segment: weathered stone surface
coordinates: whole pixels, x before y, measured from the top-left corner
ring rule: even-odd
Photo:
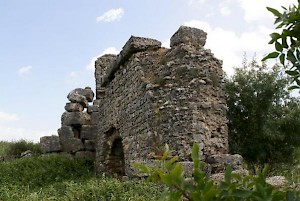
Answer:
[[[221,172],[223,172],[227,166],[231,166],[233,170],[243,169],[242,168],[243,160],[242,156],[237,154],[233,155],[227,154],[219,154],[217,155],[212,155],[207,157],[205,162],[206,162],[211,165],[212,173]]]
[[[72,94],[76,94],[84,96],[87,100],[88,102],[92,102],[94,97],[94,93],[91,89],[91,87],[85,87],[85,89],[79,88],[77,88],[73,90],[69,93],[70,97]],[[76,101],[75,99],[74,101]]]
[[[70,102],[72,103],[66,103],[65,110],[69,112],[82,112],[84,109],[82,105],[83,104],[78,103],[74,103]]]
[[[86,140],[95,140],[97,135],[97,126],[91,125],[83,125],[81,129],[81,131],[80,138]]]
[[[78,103],[80,104],[85,108],[89,107],[88,106],[88,102],[87,98],[83,95],[76,93],[75,91],[71,91],[68,95],[67,97],[69,101],[73,103]]]
[[[94,112],[98,112],[99,108],[99,107],[94,105],[92,106],[88,106],[87,111],[88,114],[90,114]]]
[[[75,153],[75,157],[78,158],[84,159],[87,160],[94,160],[95,158],[95,152],[89,151],[79,151]]]
[[[183,44],[195,46],[204,46],[206,42],[206,40],[207,34],[203,31],[199,29],[185,26],[181,26],[177,32],[171,37],[170,42],[170,47],[172,48],[179,45],[179,44]]]
[[[84,142],[84,146],[86,151],[93,151],[94,153],[95,149],[95,140],[85,140]]]
[[[60,140],[66,140],[71,139],[75,137],[73,130],[71,126],[62,126],[59,130],[58,128],[58,133]]]
[[[64,139],[60,141],[61,145],[62,145],[62,149],[64,152],[71,153],[77,153],[75,152],[84,150],[84,146],[82,140],[77,138],[72,138],[70,139]]]
[[[41,152],[44,153],[58,152],[62,151],[61,146],[59,140],[59,136],[45,136],[40,138],[40,144]]]
[[[88,113],[84,112],[66,112],[68,111],[64,112],[61,118],[62,127],[63,126],[78,125],[87,125],[91,123],[91,117]]]
[[[277,189],[288,185],[288,180],[283,176],[274,176],[266,178],[266,183],[267,183],[277,188]]]
[[[102,56],[96,62],[96,86],[97,98],[94,103],[99,109],[91,113],[92,125],[97,125],[96,156],[96,163],[100,171],[105,171],[111,167],[118,171],[122,168],[120,164],[111,164],[115,157],[109,154],[117,150],[123,150],[124,156],[118,155],[118,160],[124,159],[125,173],[129,175],[131,170],[129,161],[136,160],[143,161],[152,151],[158,156],[157,150],[162,150],[166,142],[174,152],[171,154],[178,155],[181,161],[186,162],[192,161],[190,154],[193,143],[199,144],[202,159],[209,156],[228,153],[228,144],[226,110],[226,101],[224,96],[222,62],[214,57],[212,53],[204,48],[206,37],[206,33],[198,29],[187,27],[180,27],[171,39],[171,49],[161,48],[160,43],[155,40],[133,37],[128,41],[118,56]],[[117,145],[115,143],[116,139],[121,139]],[[215,168],[214,164],[210,165]]]
[[[31,150],[27,150],[27,151],[21,153],[20,157],[22,158],[31,157],[33,156],[33,152]]]

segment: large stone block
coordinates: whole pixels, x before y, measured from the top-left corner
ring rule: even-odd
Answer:
[[[60,140],[65,140],[74,138],[74,134],[73,130],[71,126],[62,126],[59,130],[58,128],[58,133]]]
[[[59,136],[45,136],[40,138],[40,144],[41,152],[45,154],[46,153],[58,152],[62,151],[61,144],[60,146]]]
[[[85,96],[79,94],[73,93],[70,92],[67,98],[68,98],[68,100],[74,103],[78,103],[82,105],[85,108],[89,107],[88,106],[88,102]]]
[[[72,138],[70,139],[65,139],[60,141],[62,146],[63,151],[66,152],[71,153],[75,153],[75,152],[84,150],[84,146],[82,140],[77,138]]]
[[[195,28],[185,26],[181,26],[175,34],[171,37],[170,42],[170,47],[172,48],[179,45],[183,43],[186,44],[194,46],[199,46],[201,47],[205,45],[207,36],[207,33],[206,33],[202,30]]]
[[[84,109],[82,105],[83,104],[78,103],[74,103],[70,102],[72,103],[66,103],[65,110],[69,112],[82,112]]]
[[[83,101],[82,97],[81,96],[85,97],[85,98],[88,102],[92,102],[94,97],[94,93],[91,89],[90,87],[86,87],[85,89],[79,88],[77,88],[73,90],[69,93],[68,98],[71,102],[75,102],[82,103],[78,101]]]
[[[83,125],[81,129],[81,136],[80,134],[81,139],[88,140],[95,140],[96,138],[97,130],[97,126],[93,125]]]
[[[91,123],[91,117],[88,113],[84,112],[66,112],[68,111],[64,112],[61,118],[62,127],[63,126],[78,125],[87,125]]]

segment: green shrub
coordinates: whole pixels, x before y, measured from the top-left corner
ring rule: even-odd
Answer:
[[[230,167],[227,168],[225,174],[225,179],[218,184],[216,184],[210,179],[208,174],[201,170],[203,165],[201,161],[199,161],[199,147],[195,143],[192,150],[192,158],[194,163],[193,176],[186,176],[181,163],[176,163],[179,157],[175,156],[168,160],[169,156],[169,149],[167,145],[164,154],[158,166],[153,166],[138,164],[133,165],[141,171],[141,172],[149,175],[149,181],[160,182],[168,186],[167,190],[163,194],[162,200],[167,200],[178,201],[183,199],[188,200],[196,200],[215,201],[219,200],[230,201],[241,200],[250,201],[254,200],[261,201],[284,201],[282,200],[293,201],[300,200],[299,192],[288,190],[290,189],[281,190],[277,190],[272,186],[266,182],[267,168],[260,172],[254,176],[250,175],[243,178],[237,174],[233,174]]]
[[[4,141],[0,141],[0,156],[4,156],[5,155],[8,148],[10,144],[9,142]]]
[[[19,158],[22,152],[24,152],[28,150],[30,150],[36,155],[42,154],[41,153],[40,147],[39,143],[27,142],[29,141],[24,140],[20,140],[18,141],[9,143],[9,145],[6,150],[5,153],[5,155],[11,158]]]

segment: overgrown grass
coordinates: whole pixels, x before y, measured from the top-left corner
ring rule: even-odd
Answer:
[[[48,200],[134,200],[157,200],[160,194],[161,190],[157,185],[147,183],[140,180],[121,181],[115,178],[105,178],[95,175],[94,170],[93,162],[76,159],[65,155],[48,155],[36,157],[17,159],[12,161],[0,162],[0,200],[10,201],[11,200],[33,201]]]

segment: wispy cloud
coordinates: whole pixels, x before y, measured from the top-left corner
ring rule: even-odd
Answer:
[[[29,66],[24,66],[18,69],[18,71],[17,71],[20,76],[23,77],[27,76],[30,72],[32,70],[32,66],[28,65]]]
[[[109,47],[107,48],[101,53],[97,56],[93,57],[89,63],[86,67],[87,70],[94,71],[95,67],[95,62],[97,59],[98,58],[101,56],[105,55],[106,54],[117,54],[120,52],[114,47]]]
[[[3,122],[7,122],[18,121],[19,119],[17,115],[15,114],[6,113],[1,111],[0,112],[0,123]]]
[[[97,22],[102,22],[100,21],[108,22],[117,21],[121,19],[123,17],[124,13],[124,9],[122,8],[116,8],[118,9],[113,9],[109,10],[103,14],[101,16],[97,17]]]

